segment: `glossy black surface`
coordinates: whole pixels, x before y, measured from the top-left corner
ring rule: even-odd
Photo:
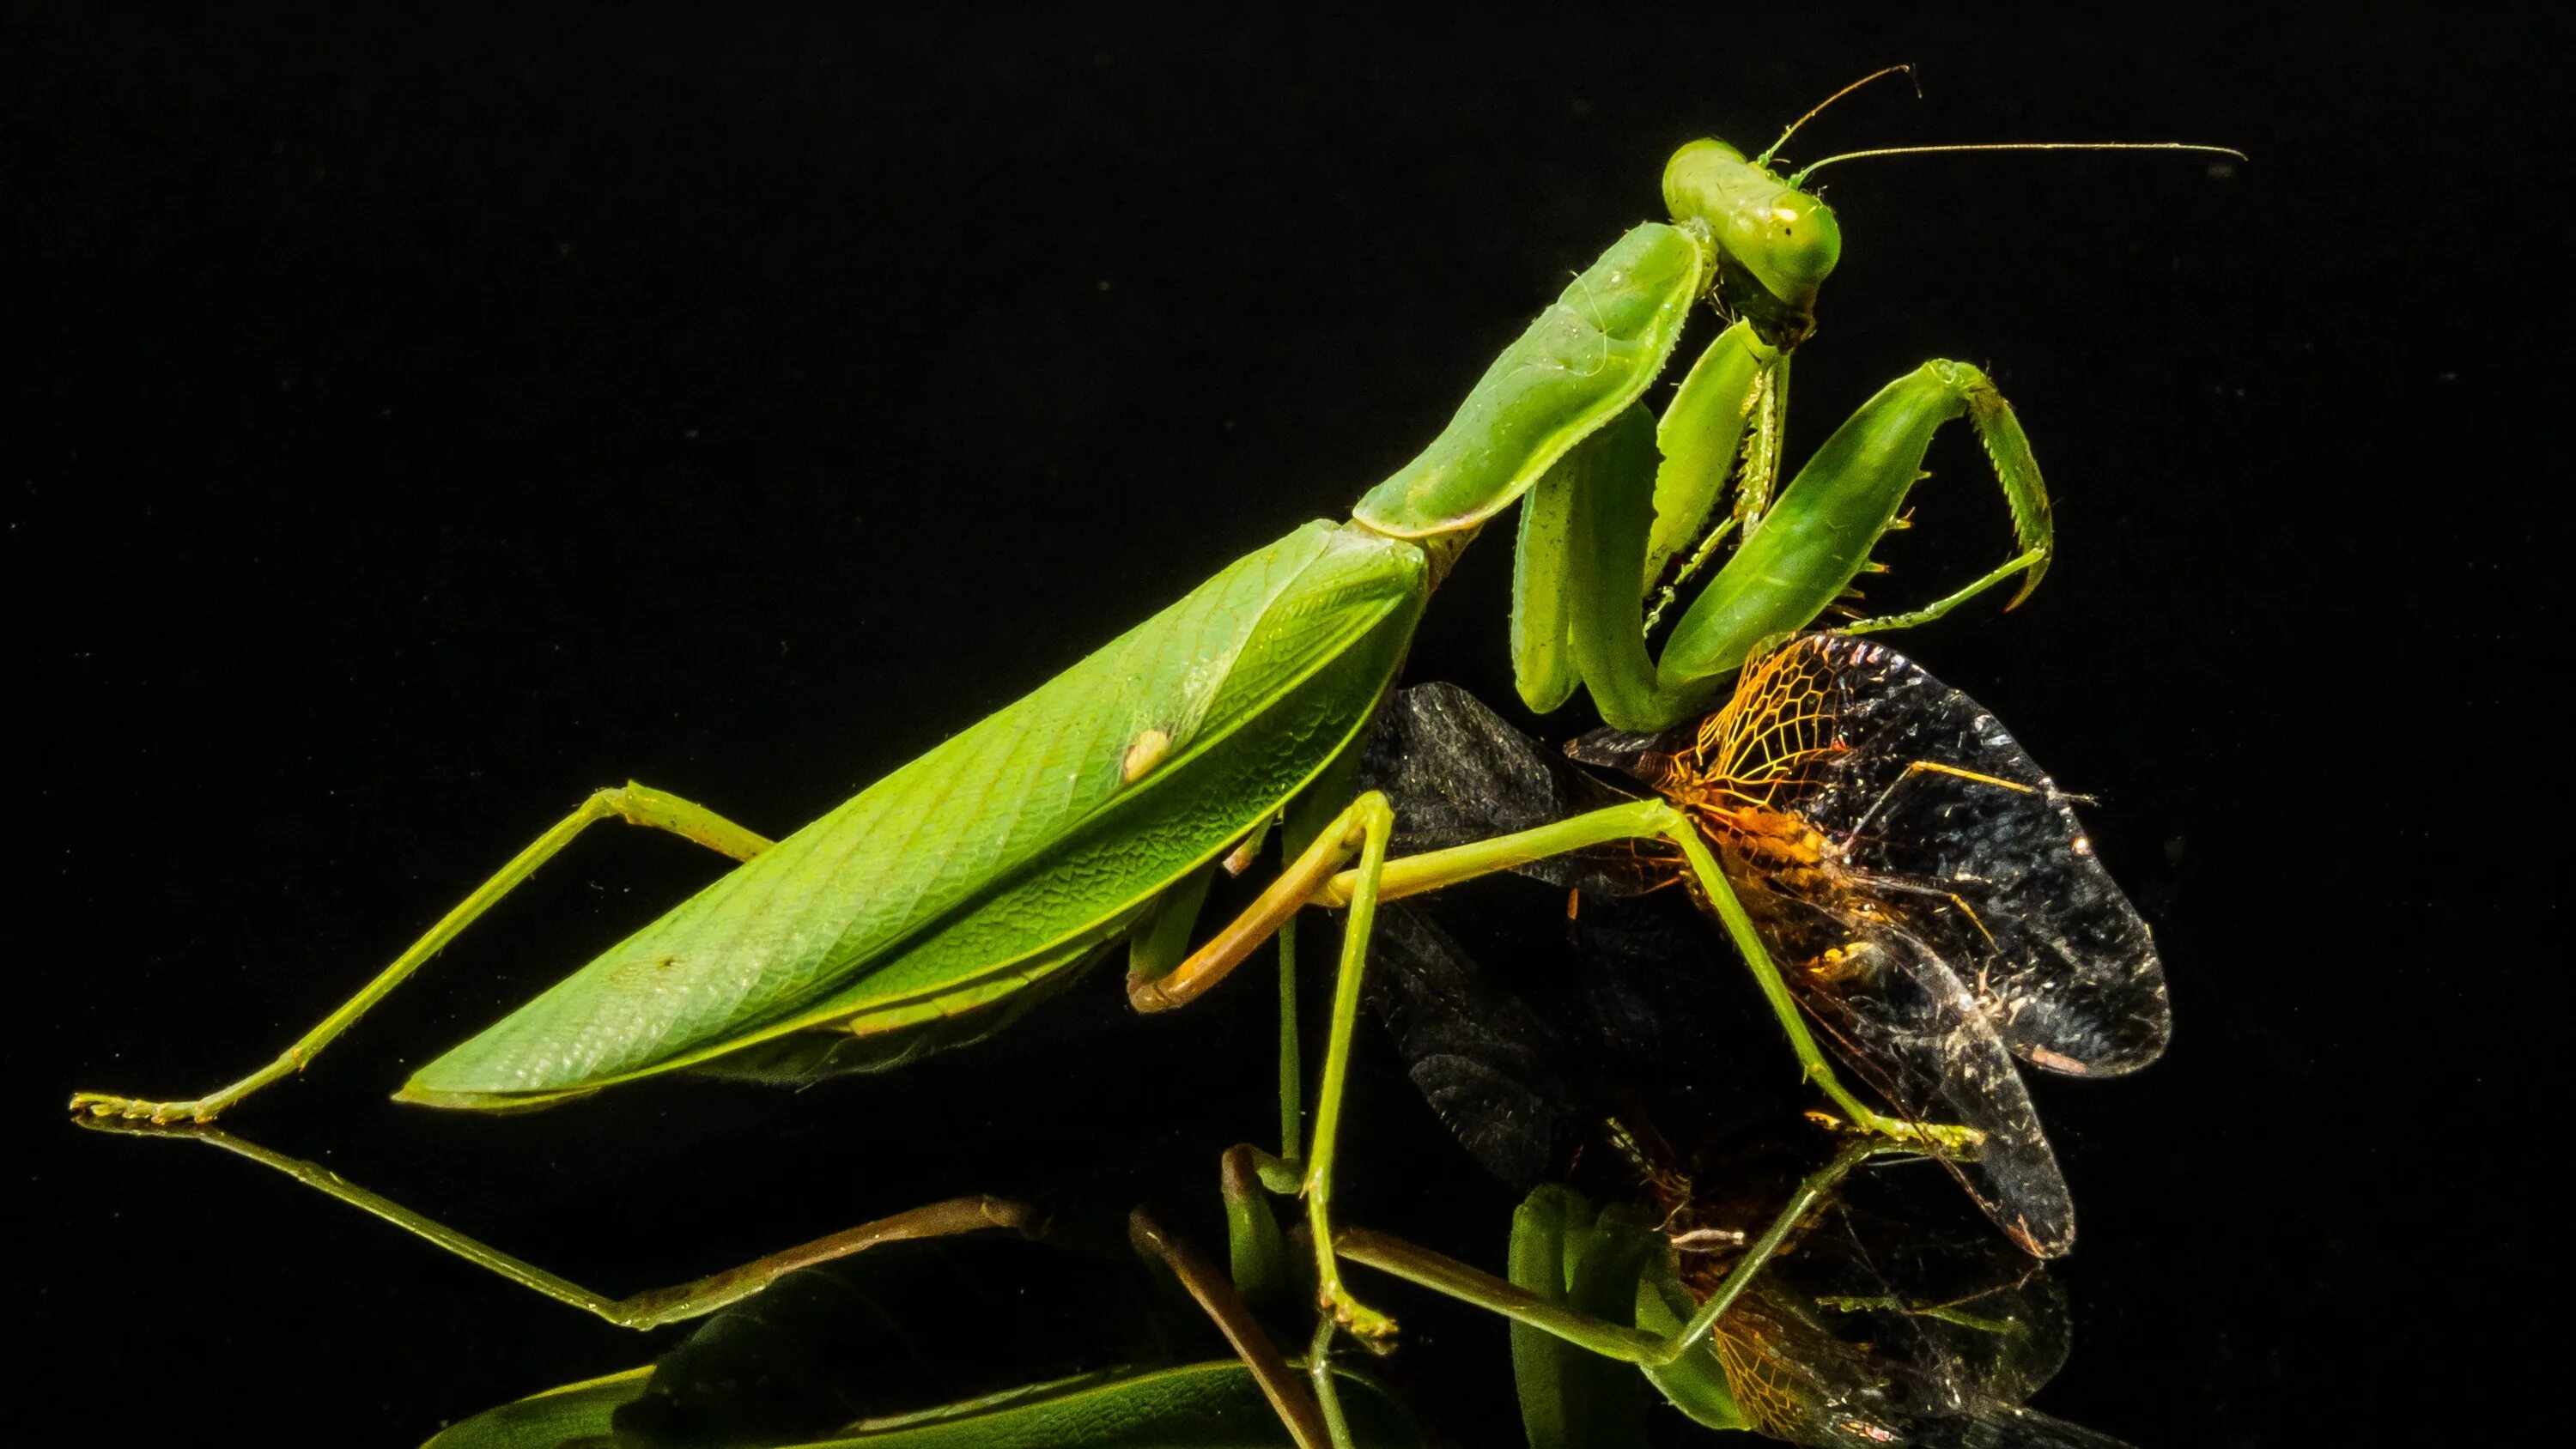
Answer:
[[[8,1079],[22,1421],[108,1443],[262,1432],[275,1443],[402,1444],[507,1396],[637,1363],[646,1348],[231,1158],[73,1132],[58,1109],[72,1088],[192,1094],[262,1061],[590,787],[633,776],[773,831],[809,818],[1306,517],[1333,516],[1414,452],[1522,321],[1656,199],[1663,156],[1711,131],[1756,146],[1841,83],[1900,59],[1923,78],[1849,99],[1792,148],[2103,137],[2223,141],[2252,162],[2091,156],[1861,161],[1823,174],[1846,241],[1796,373],[1791,456],[1925,356],[1976,361],[2017,404],[2056,499],[2062,557],[2020,611],[1967,611],[1902,646],[2032,744],[2157,936],[2177,1027],[2167,1056],[2129,1080],[2033,1084],[2085,1225],[2065,1268],[2076,1344],[2048,1408],[2141,1444],[2448,1441],[2535,1405],[2524,1325],[2565,1245],[2530,1177],[2554,1152],[2562,903],[2539,692],[2563,646],[2567,196],[2561,37],[2444,13],[2385,29],[2308,9],[2058,23],[2004,10],[1922,20],[1665,7],[1627,19],[1235,26],[839,15],[689,23],[576,11],[499,20],[103,19],[66,7],[0,20],[6,340],[5,720],[14,746]],[[586,842],[306,1073],[231,1124],[605,1289],[672,1282],[896,1208],[972,1190],[1155,1205],[1211,1245],[1217,1152],[1273,1133],[1268,988],[1258,975],[1174,1017],[1134,1019],[1104,974],[984,1049],[794,1096],[676,1082],[524,1119],[478,1120],[387,1105],[405,1073],[709,876],[689,846],[618,831]],[[1361,1053],[1345,1213],[1492,1264],[1509,1206],[1379,1049]],[[1930,598],[2001,559],[2009,531],[1971,442],[1945,437],[1874,602]],[[1469,1445],[1510,1422],[1497,1325],[1379,1285],[1408,1326],[1407,1387]],[[1434,603],[1411,669],[1507,699],[1505,538],[1478,542]]]

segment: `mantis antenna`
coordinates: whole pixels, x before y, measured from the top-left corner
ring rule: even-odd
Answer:
[[[1872,83],[1887,76],[1902,73],[1912,79],[1915,68],[1908,63],[1884,67],[1841,88],[1795,121],[1764,151],[1752,163],[1757,166],[1767,167],[1780,150],[1800,128],[1843,98]],[[1917,98],[1921,96],[1919,78],[1915,83]]]
[[[1958,152],[2061,151],[2105,151],[2128,150],[2189,152],[2227,156],[2242,161],[2251,159],[2244,153],[2228,147],[2178,142],[2059,142],[2051,143],[1966,143],[1880,148],[1844,153],[1815,162],[1788,177],[1785,184],[1802,190],[1808,177],[1825,166],[1855,159],[1890,156]]]

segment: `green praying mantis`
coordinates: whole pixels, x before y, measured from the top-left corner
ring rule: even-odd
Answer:
[[[678,1069],[786,1082],[877,1069],[985,1036],[1123,942],[1135,1008],[1173,1010],[1204,994],[1272,935],[1281,937],[1281,1155],[1264,1180],[1306,1201],[1317,1293],[1331,1323],[1378,1342],[1393,1326],[1344,1288],[1332,1249],[1331,1197],[1354,1024],[1376,902],[1609,839],[1660,838],[1680,848],[1765,992],[1803,1072],[1851,1123],[1896,1140],[1926,1129],[1879,1114],[1837,1079],[1696,832],[1660,801],[1413,860],[1389,860],[1390,807],[1351,785],[1357,746],[1441,577],[1495,515],[1520,502],[1510,650],[1524,700],[1546,710],[1584,690],[1615,726],[1655,729],[1699,711],[1763,642],[1807,626],[1843,598],[1901,512],[1935,431],[1964,417],[1981,443],[2012,511],[2015,551],[1997,568],[1919,609],[1842,625],[1864,631],[1923,623],[2015,578],[2026,597],[2052,556],[2047,491],[2014,413],[1982,371],[1961,362],[1929,361],[1865,402],[1784,486],[1778,486],[1791,354],[1814,330],[1817,293],[1841,252],[1834,212],[1773,158],[1705,139],[1676,151],[1662,176],[1669,221],[1641,223],[1616,240],[1487,369],[1437,440],[1337,522],[1311,521],[1237,562],[1086,659],[786,838],[773,841],[700,805],[640,783],[600,789],[512,858],[340,1007],[259,1070],[193,1100],[78,1093],[75,1112],[114,1123],[205,1123],[292,1074],[590,825],[612,818],[681,835],[741,864],[485,1031],[420,1068],[396,1095],[415,1104],[490,1112],[544,1106]],[[1293,1010],[1293,918],[1308,903],[1348,909],[1310,1136]],[[1212,873],[1245,866],[1275,828],[1286,865],[1248,909],[1190,948]],[[707,1287],[655,1298],[649,1313],[601,1300],[509,1259],[485,1264],[539,1291],[635,1326],[693,1316],[728,1300]],[[1728,319],[1657,417],[1643,407],[1702,300]],[[1733,551],[1649,654],[1649,596],[1672,599],[1728,543]]]

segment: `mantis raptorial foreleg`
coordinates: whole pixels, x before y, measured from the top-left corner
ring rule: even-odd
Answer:
[[[1760,518],[1745,517],[1737,551],[1675,625],[1659,659],[1648,655],[1643,598],[1654,573],[1714,506],[1713,447],[1686,448],[1688,419],[1728,418],[1724,397],[1737,395],[1748,418],[1767,406],[1762,388],[1781,363],[1766,363],[1732,332],[1720,338],[1659,429],[1634,407],[1568,452],[1525,497],[1515,576],[1515,665],[1524,702],[1544,711],[1587,683],[1606,721],[1622,729],[1652,730],[1699,709],[1763,641],[1805,626],[1839,599],[1869,558],[1853,541],[1874,541],[1893,526],[1936,430],[1951,419],[1968,418],[2008,499],[2020,548],[2002,567],[1923,609],[1861,621],[1855,631],[1895,629],[1929,621],[2019,574],[2018,602],[2046,571],[2053,545],[2045,486],[2013,411],[1981,371],[1962,363],[1932,361],[1885,387],[1836,431]],[[1717,434],[1729,458],[1745,431],[1740,417]]]
[[[630,781],[627,785],[600,789],[529,845],[451,910],[357,993],[262,1068],[204,1097],[185,1101],[153,1101],[86,1091],[72,1098],[72,1109],[96,1117],[168,1123],[185,1119],[203,1124],[259,1089],[302,1070],[319,1052],[487,911],[594,823],[614,819],[675,834],[739,861],[750,859],[773,842],[693,802]]]

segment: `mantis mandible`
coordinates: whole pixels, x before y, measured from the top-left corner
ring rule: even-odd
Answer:
[[[1813,332],[1816,294],[1840,256],[1834,213],[1771,159],[1706,139],[1675,152],[1663,172],[1669,222],[1641,223],[1611,244],[1490,366],[1439,438],[1338,522],[1312,521],[1238,561],[1092,656],[777,842],[688,800],[636,783],[599,790],[500,868],[351,998],[265,1066],[201,1098],[161,1101],[83,1091],[71,1106],[96,1118],[204,1123],[293,1073],[590,825],[613,818],[678,834],[743,863],[532,1001],[412,1075],[397,1100],[472,1111],[524,1109],[681,1068],[778,1081],[877,1069],[986,1035],[1123,940],[1129,948],[1128,996],[1139,1010],[1168,1010],[1200,995],[1311,902],[1349,907],[1311,1138],[1303,1142],[1294,1017],[1281,1022],[1283,1163],[1271,1186],[1303,1193],[1312,1224],[1319,1297],[1339,1324],[1378,1340],[1393,1327],[1341,1286],[1328,1219],[1343,1086],[1392,817],[1384,797],[1351,787],[1359,739],[1397,674],[1432,589],[1481,527],[1524,496],[1511,623],[1523,697],[1552,708],[1583,685],[1614,725],[1655,729],[1702,708],[1760,642],[1805,627],[1844,593],[1904,504],[1935,430],[1965,416],[2011,502],[2017,549],[2002,566],[1923,609],[1845,626],[1882,629],[1926,621],[2017,575],[2025,594],[2047,568],[2052,540],[2044,485],[2013,412],[1983,373],[1961,362],[1929,362],[1869,399],[1774,498],[1789,354]],[[1289,864],[1253,905],[1194,951],[1187,949],[1213,871],[1245,860],[1275,824]],[[1806,1075],[1855,1123],[1902,1135],[1840,1084],[1757,944],[1738,933]],[[1649,658],[1645,596],[1689,544],[1699,560],[1731,529],[1735,551]],[[1641,406],[1702,298],[1730,317],[1657,420]],[[1681,818],[1640,817],[1631,828],[1706,854]],[[1736,506],[1714,531],[1707,525],[1732,480]],[[1475,861],[1412,889],[1501,866]],[[1706,888],[1724,896],[1714,865],[1695,857]],[[559,1298],[551,1280],[509,1274]]]

